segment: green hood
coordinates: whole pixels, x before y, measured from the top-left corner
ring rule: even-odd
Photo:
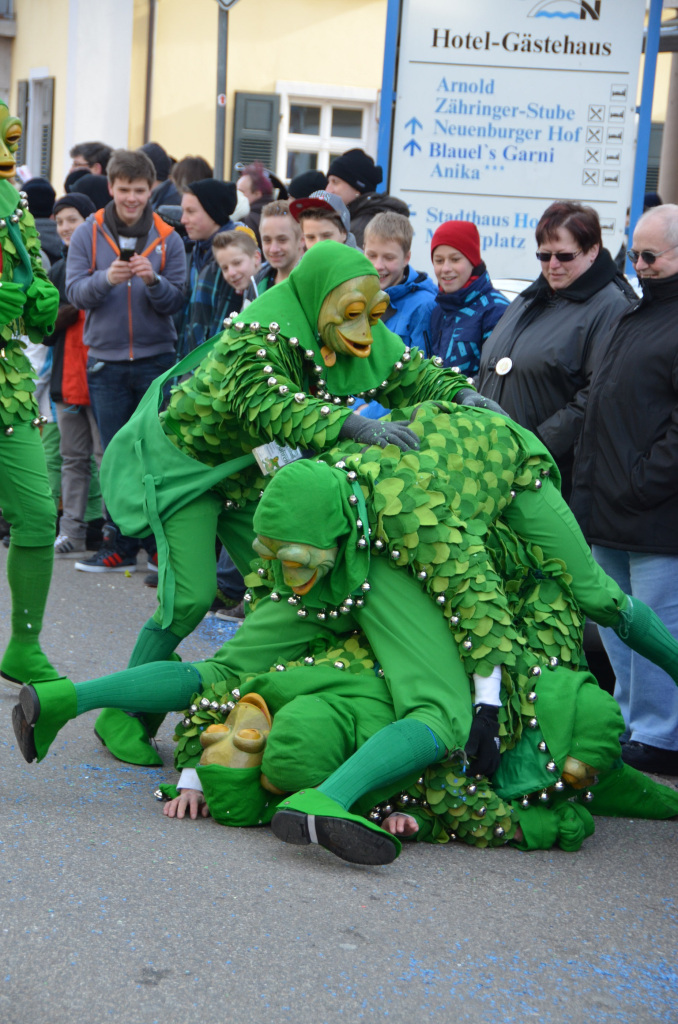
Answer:
[[[358,593],[360,586],[367,578],[369,566],[369,547],[358,548],[357,543],[362,533],[356,525],[361,516],[359,504],[352,504],[354,489],[343,471],[313,460],[302,459],[285,466],[274,474],[256,508],[253,523],[255,533],[275,539],[308,544],[320,548],[339,546],[337,560],[331,573],[319,581],[304,597],[304,604],[310,607],[338,606],[349,594]],[[272,565],[277,589],[287,591],[280,563],[276,560]],[[363,513],[362,520],[367,530],[367,516]]]
[[[312,247],[286,280],[267,291],[235,317],[236,321],[248,324],[256,322],[266,325],[277,321],[284,337],[296,336],[302,348],[314,351],[316,364],[323,367],[329,391],[338,396],[357,394],[380,386],[392,371],[393,365],[402,355],[405,346],[401,339],[380,322],[372,330],[374,341],[369,358],[361,359],[339,354],[334,366],[326,368],[322,358],[317,328],[318,317],[325,297],[336,287],[353,278],[369,275],[378,276],[375,268],[360,251],[333,241],[324,241]]]

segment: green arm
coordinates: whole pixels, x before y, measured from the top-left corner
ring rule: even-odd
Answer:
[[[453,402],[457,393],[461,390],[472,387],[465,375],[448,368],[443,368],[432,359],[425,359],[420,350],[414,349],[405,352],[399,369],[397,364],[387,381],[387,385],[383,390],[379,390],[374,397],[382,404],[392,409],[407,407],[426,401],[444,401]]]

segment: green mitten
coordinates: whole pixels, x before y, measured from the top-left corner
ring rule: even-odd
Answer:
[[[20,285],[13,282],[5,281],[0,282],[0,322],[7,323],[15,319],[22,314],[27,297]]]
[[[26,308],[24,315],[28,326],[39,330],[42,334],[49,333],[53,330],[59,306],[59,292],[50,281],[35,276],[26,294]]]

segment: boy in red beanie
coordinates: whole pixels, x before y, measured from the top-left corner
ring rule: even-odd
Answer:
[[[430,333],[431,356],[441,356],[445,365],[457,367],[469,376],[474,376],[478,371],[482,346],[508,305],[508,300],[493,287],[481,256],[480,236],[474,223],[465,221],[447,221],[438,228],[432,237],[431,252],[434,272],[440,289],[431,318]]]

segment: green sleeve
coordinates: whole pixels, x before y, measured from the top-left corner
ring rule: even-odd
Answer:
[[[196,434],[201,434],[210,451],[231,456],[236,449],[247,450],[270,441],[292,447],[321,451],[335,443],[344,420],[351,412],[342,405],[322,400],[309,393],[310,383],[306,372],[314,366],[285,339],[260,332],[239,332],[232,327],[224,332],[209,356],[189,380],[180,386],[172,397],[170,414],[177,423],[189,448],[196,447]]]
[[[401,362],[401,367],[397,364],[389,377],[385,388],[376,392],[376,399],[384,405],[392,409],[408,407],[424,401],[454,401],[454,396],[461,390],[473,387],[466,376],[449,368],[443,368],[433,359],[426,359],[418,348],[405,352]]]

